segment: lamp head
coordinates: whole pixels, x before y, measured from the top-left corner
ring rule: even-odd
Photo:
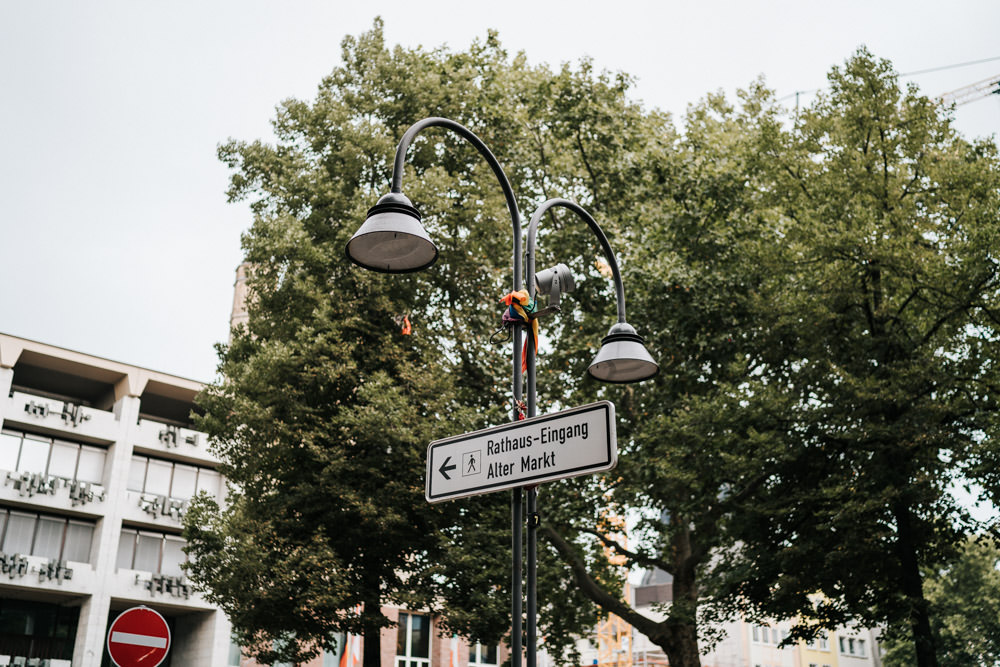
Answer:
[[[569,293],[574,291],[575,287],[575,279],[569,268],[563,263],[559,263],[553,267],[546,269],[535,274],[536,288],[538,293],[546,295],[551,295],[554,286],[558,293]]]
[[[587,371],[598,381],[612,383],[628,383],[639,382],[653,377],[658,373],[659,367],[645,347],[642,339],[631,325],[621,322],[612,326],[607,336],[603,338],[601,348]]]
[[[436,261],[438,250],[422,225],[420,213],[405,195],[398,193],[390,193],[382,196],[368,212],[366,220],[348,242],[345,249],[348,258],[357,265],[370,270],[387,273],[404,273],[418,271],[430,266]]]

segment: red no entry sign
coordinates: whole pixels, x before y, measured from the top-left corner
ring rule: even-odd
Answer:
[[[126,610],[113,621],[109,629],[107,643],[108,651],[115,665],[119,667],[156,667],[164,660],[170,647],[171,634],[164,617],[152,609],[141,606]]]

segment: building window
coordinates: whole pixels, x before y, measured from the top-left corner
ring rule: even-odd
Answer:
[[[430,667],[430,617],[426,615],[400,613],[399,617],[397,634],[396,667]]]
[[[849,637],[840,637],[839,640],[840,653],[853,656],[862,657],[866,657],[866,642],[864,639]]]
[[[117,568],[145,571],[170,576],[183,576],[181,566],[186,559],[183,549],[186,543],[178,536],[154,532],[123,528],[120,537],[117,559]]]
[[[79,623],[79,608],[60,604],[13,599],[5,599],[0,595],[0,619],[2,626],[0,645],[3,654],[0,658],[4,665],[69,664],[73,657],[76,634]]]
[[[824,632],[819,636],[818,641],[818,646],[819,650],[825,651],[829,651],[829,638],[828,634]]]
[[[0,470],[22,473],[36,474],[89,483],[102,484],[106,457],[106,450],[102,448],[5,429],[0,434]]]
[[[226,663],[227,667],[239,667],[242,655],[241,648],[234,637],[231,636],[228,654],[228,658]]]
[[[349,651],[348,638],[345,633],[338,633],[336,637],[336,651],[331,651],[327,650],[323,652],[322,659],[322,667],[340,667],[342,658],[345,652]],[[360,637],[356,637],[354,641],[360,641]],[[348,660],[346,664],[349,667],[351,663]]]
[[[188,500],[203,490],[215,498],[219,497],[221,484],[221,475],[212,469],[155,459],[144,456],[133,455],[130,467],[127,488],[133,491],[184,500]]]
[[[485,647],[477,643],[469,649],[469,663],[470,667],[482,666],[483,667],[492,667],[498,665],[498,650],[496,645],[488,646]]]
[[[84,563],[89,563],[94,529],[94,524],[83,521],[29,512],[0,509],[0,551],[9,555],[17,554]]]
[[[788,636],[788,632],[767,626],[759,626],[755,625],[751,627],[753,641],[768,645],[778,645],[782,639]]]
[[[336,640],[336,651],[331,651],[325,650],[322,657],[322,667],[339,667],[343,654],[348,650],[346,633],[338,633]]]

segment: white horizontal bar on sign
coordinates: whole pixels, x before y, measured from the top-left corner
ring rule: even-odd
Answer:
[[[158,648],[166,648],[167,642],[166,637],[153,636],[119,632],[113,632],[111,638],[111,642]]]

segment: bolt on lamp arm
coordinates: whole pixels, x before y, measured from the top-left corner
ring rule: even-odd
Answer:
[[[563,207],[572,211],[585,221],[597,238],[611,269],[615,286],[618,317],[618,323],[625,323],[626,316],[624,290],[620,272],[615,255],[605,234],[593,217],[584,209],[573,201],[559,198],[553,198],[542,203],[534,213],[529,223],[527,244],[526,263],[529,296],[535,293],[535,256],[537,229],[542,216],[550,209],[556,207]]]
[[[414,123],[404,134],[399,142],[395,156],[391,186],[391,193],[402,193],[402,179],[406,153],[413,140],[420,132],[429,127],[441,127],[451,130],[471,143],[485,159],[495,174],[501,186],[511,218],[513,235],[513,291],[520,290],[522,285],[521,242],[521,221],[514,193],[509,181],[498,160],[480,138],[470,130],[457,122],[441,117],[429,117]]]

